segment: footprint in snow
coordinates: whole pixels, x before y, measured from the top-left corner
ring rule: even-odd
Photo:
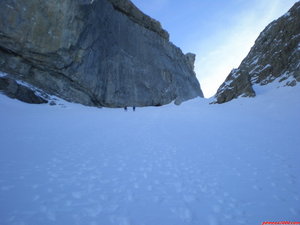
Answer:
[[[38,201],[40,198],[39,194],[38,196],[37,194],[35,197],[34,195],[33,201]]]
[[[139,189],[139,184],[138,183],[134,183],[134,187],[135,189]]]
[[[132,193],[130,192],[128,192],[127,196],[127,200],[131,202],[134,200],[134,197]]]
[[[108,210],[109,213],[113,213],[117,211],[120,207],[119,205],[115,204],[108,206],[107,210]]]
[[[6,185],[8,186],[3,186],[1,187],[1,191],[9,191],[13,189],[15,187],[12,185]]]
[[[185,195],[184,194],[183,198],[186,203],[190,203],[196,200],[195,196],[191,195],[187,195],[189,194]]]
[[[82,195],[82,193],[80,192],[73,192],[72,195],[73,198],[77,199],[81,199]]]
[[[254,190],[261,191],[263,189],[261,187],[257,185],[253,185],[252,187]]]
[[[125,217],[113,216],[112,215],[110,219],[111,223],[111,224],[116,225],[130,225],[129,218]]]
[[[216,213],[220,213],[222,208],[220,205],[213,205],[212,208],[213,212]]]
[[[181,193],[183,188],[181,183],[174,183],[175,188],[177,193]]]
[[[68,207],[72,206],[72,201],[68,201],[70,200],[66,201],[65,205]]]
[[[48,220],[55,222],[56,220],[56,214],[54,212],[50,211],[49,212],[48,210],[47,215]]]
[[[89,216],[89,217],[93,217],[94,218],[98,216],[103,210],[102,206],[99,205],[99,206],[87,209],[86,210],[86,211]]]
[[[147,179],[148,178],[148,174],[146,172],[144,173],[143,174],[144,179]]]
[[[182,208],[172,208],[171,211],[172,212],[177,215],[178,215],[181,220],[185,222],[191,222],[192,220],[192,213],[188,208],[184,207]]]

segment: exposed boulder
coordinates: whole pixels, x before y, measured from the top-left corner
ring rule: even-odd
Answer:
[[[11,98],[17,99],[24,102],[34,104],[38,104],[47,103],[48,101],[40,96],[37,95],[33,90],[28,87],[16,82],[16,81],[6,76],[2,77],[0,77],[0,92],[4,93],[6,95]]]
[[[274,21],[265,28],[258,38],[247,56],[242,62],[238,69],[232,71],[218,90],[215,96],[215,103],[223,103],[238,97],[252,97],[256,95],[252,87],[254,84],[265,85],[276,80],[283,83],[281,84],[293,86],[300,82],[300,2],[297,2],[285,15]]]
[[[199,96],[203,97],[199,83],[188,60],[181,50],[168,41],[167,32],[163,30],[158,22],[145,15],[128,0],[66,0],[62,1],[56,0],[43,1],[35,0],[20,1],[2,0],[0,4],[0,70],[8,73],[41,89],[50,94],[56,95],[66,100],[92,106],[121,107],[133,105],[138,106],[163,105],[174,101],[178,103]]]

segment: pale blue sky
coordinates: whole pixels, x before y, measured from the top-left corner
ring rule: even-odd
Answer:
[[[285,13],[298,0],[132,0],[143,12],[160,21],[162,25],[170,34],[170,40],[176,45],[182,49],[184,53],[189,52],[197,53],[196,65],[195,70],[205,96],[209,97],[213,95],[232,69],[239,66],[240,63],[247,54],[261,31],[272,21]]]

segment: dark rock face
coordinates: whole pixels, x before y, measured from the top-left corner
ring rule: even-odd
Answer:
[[[215,96],[215,103],[224,103],[240,96],[245,97],[254,97],[255,93],[252,87],[254,84],[265,85],[276,80],[280,81],[284,85],[288,85],[292,86],[300,82],[300,2],[297,2],[289,11],[288,13],[268,25],[258,38],[248,55],[242,62],[238,69],[232,71],[218,90]]]
[[[133,105],[138,106],[163,105],[169,103],[174,100],[178,103],[199,96],[204,97],[194,73],[193,68],[187,57],[178,48],[168,41],[168,33],[162,29],[159,23],[139,11],[130,1],[112,0],[53,0],[45,1],[33,0],[21,1],[1,0],[0,5],[0,70],[8,73],[41,89],[50,94],[56,95],[66,100],[94,106],[121,107]]]
[[[6,95],[11,98],[17,99],[24,102],[34,104],[39,104],[46,103],[49,102],[45,99],[35,94],[35,92],[29,88],[18,83],[14,80],[8,77],[0,77],[0,92],[2,92]]]

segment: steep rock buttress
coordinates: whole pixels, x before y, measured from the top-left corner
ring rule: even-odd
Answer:
[[[161,26],[159,22],[145,15],[128,0],[69,0],[61,1],[55,0],[43,1],[35,0],[19,1],[1,0],[0,5],[0,71],[10,74],[11,78],[24,81],[50,94],[56,95],[67,100],[87,105],[113,107],[162,105],[174,101],[178,103],[199,96],[203,97],[199,83],[196,77],[189,57],[183,54],[180,49],[169,42],[169,35]]]

